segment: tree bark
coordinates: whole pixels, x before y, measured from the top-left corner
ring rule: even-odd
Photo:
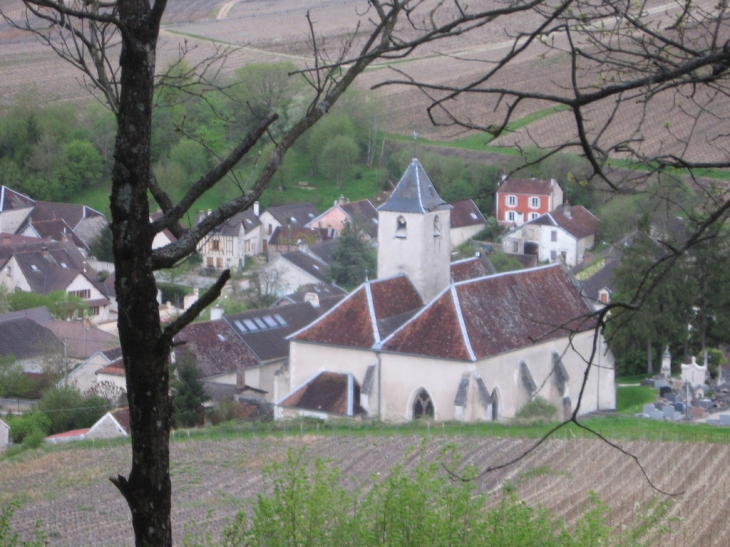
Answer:
[[[653,373],[653,349],[652,345],[651,340],[647,339],[647,343],[646,347],[647,353],[647,374],[651,376]]]
[[[141,0],[119,0],[119,17],[122,24],[121,77],[117,134],[115,146],[110,203],[116,272],[115,286],[119,307],[118,324],[120,340],[123,351],[130,411],[132,446],[132,467],[128,480],[120,476],[113,481],[124,496],[131,510],[136,546],[163,547],[172,545],[170,514],[171,506],[171,484],[169,474],[169,434],[171,415],[171,402],[169,394],[168,345],[163,339],[156,297],[157,289],[152,266],[152,242],[154,234],[150,227],[147,189],[151,174],[150,144],[156,49],[160,18],[165,1],[156,3],[153,7]]]

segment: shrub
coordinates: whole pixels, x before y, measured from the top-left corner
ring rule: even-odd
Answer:
[[[46,544],[46,536],[40,526],[40,521],[36,522],[33,532],[33,538],[28,541],[21,541],[18,536],[19,535],[12,530],[11,521],[15,512],[19,506],[18,502],[13,502],[0,508],[0,547],[44,547]]]
[[[112,407],[106,399],[94,395],[85,397],[75,386],[61,386],[51,388],[45,391],[42,397],[36,405],[36,409],[49,417],[51,424],[50,433],[54,434],[71,430],[90,427],[106,413]]]
[[[7,417],[7,422],[10,428],[10,434],[11,438],[14,443],[23,443],[25,438],[37,432],[44,438],[51,431],[51,420],[46,414],[39,412],[26,413],[26,414]]]
[[[551,421],[556,417],[558,409],[552,404],[542,397],[538,396],[525,404],[517,413],[516,416],[518,419],[533,420],[542,420]]]

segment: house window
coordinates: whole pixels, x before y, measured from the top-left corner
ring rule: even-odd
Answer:
[[[90,311],[93,316],[98,316],[100,312],[100,307],[98,306],[92,306],[91,308],[90,306]]]
[[[514,222],[515,220],[515,212],[513,211],[508,211],[506,214],[506,220],[509,221]]]
[[[609,300],[609,294],[607,290],[604,289],[599,292],[599,298],[600,302],[604,304],[608,304]]]
[[[272,234],[272,230],[273,230],[272,224],[268,224],[268,235],[271,235]]]
[[[440,237],[441,235],[441,228],[439,216],[437,214],[434,219],[434,237]]]
[[[512,252],[516,254],[517,253],[519,252],[519,242],[516,240],[515,239],[512,243]]]
[[[558,238],[558,234],[557,230],[552,230],[551,233],[551,241],[553,242],[557,242]]]
[[[82,299],[89,299],[90,297],[90,292],[89,288],[84,290],[70,291],[68,293],[69,295],[78,297]]]
[[[507,197],[506,195],[506,204],[509,206],[516,206],[517,204],[517,196],[512,195],[508,195]]]
[[[218,269],[222,269],[223,267],[223,259],[222,257],[218,257],[217,259],[216,257],[216,266]]]
[[[211,252],[212,251],[219,251],[220,249],[220,241],[216,239],[217,240],[211,240],[210,245]]]
[[[406,238],[407,226],[407,222],[403,216],[399,216],[397,219],[397,224],[396,228],[395,237],[400,238]]]
[[[550,251],[550,257],[551,261],[555,261],[557,257],[557,253],[555,250],[551,250],[553,251]]]
[[[212,257],[206,257],[206,266],[211,267],[215,266],[214,265],[214,261]]]
[[[529,213],[529,219],[532,220],[533,220],[539,217],[539,214],[534,212],[530,212],[532,213]]]
[[[530,207],[533,208],[539,208],[540,206],[540,198],[538,197],[531,197],[530,200]]]

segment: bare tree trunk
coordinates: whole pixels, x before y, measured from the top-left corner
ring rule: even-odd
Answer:
[[[158,2],[152,10],[145,1],[119,1],[119,17],[125,27],[120,60],[121,78],[118,126],[114,155],[115,163],[112,175],[111,209],[116,275],[115,287],[119,306],[118,327],[125,365],[130,412],[133,460],[129,478],[117,477],[113,481],[124,496],[131,510],[136,546],[164,547],[172,545],[170,514],[171,506],[171,484],[169,474],[169,434],[171,415],[167,361],[169,349],[163,340],[156,298],[157,289],[152,266],[152,242],[154,235],[149,224],[148,185],[151,175],[150,145],[156,46],[160,16],[164,8],[164,2]]]

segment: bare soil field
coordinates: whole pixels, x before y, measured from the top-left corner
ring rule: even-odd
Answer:
[[[421,446],[421,436],[305,436],[281,438],[261,437],[233,440],[173,442],[172,450],[174,544],[179,545],[186,525],[203,522],[215,533],[262,488],[261,469],[267,462],[284,460],[288,447],[306,447],[307,456],[328,458],[339,467],[351,488],[362,483],[375,473],[385,473],[396,463],[404,461],[408,467],[422,457],[432,461],[446,444],[454,444],[465,461],[481,468],[503,462],[523,452],[535,441],[507,438],[496,438],[435,436],[424,447],[408,454],[409,449]],[[16,498],[23,503],[13,522],[17,531],[27,535],[39,518],[49,535],[49,546],[89,547],[133,546],[130,519],[125,503],[106,477],[129,471],[130,457],[128,446],[90,448],[73,448],[26,458],[18,462],[0,461],[0,504]],[[530,505],[542,505],[571,522],[593,491],[612,508],[609,519],[614,528],[627,524],[656,493],[649,484],[634,461],[598,440],[550,440],[533,454],[511,467],[478,479],[478,490],[498,495],[500,487],[507,481],[517,486],[518,495]],[[662,536],[655,544],[665,547],[716,547],[730,545],[728,485],[730,481],[730,444],[627,442],[624,447],[639,457],[654,485],[666,491],[681,494],[673,498],[670,514],[675,534]]]
[[[306,15],[310,14],[320,45],[335,57],[343,43],[360,21],[362,35],[355,38],[355,45],[366,34],[371,25],[365,3],[360,0],[177,0],[168,2],[157,65],[162,69],[177,58],[181,42],[187,42],[191,62],[211,54],[215,42],[233,48],[223,71],[229,74],[246,63],[289,60],[304,68],[311,59],[310,38]],[[359,78],[358,85],[367,89],[384,81],[402,79],[401,70],[417,80],[447,85],[469,82],[479,76],[507,51],[510,38],[535,15],[524,14],[504,19],[466,34],[425,45],[405,60],[394,59],[380,62]],[[0,22],[0,109],[22,95],[36,97],[40,101],[57,101],[83,104],[92,99],[79,74],[31,36]],[[646,113],[638,100],[622,106],[615,125],[605,137],[631,135],[636,120],[643,118],[648,129],[640,146],[644,152],[682,153],[694,160],[709,161],[727,153],[726,137],[712,138],[728,134],[721,126],[724,120],[707,112],[696,125],[690,116],[680,114],[683,109],[699,109],[702,105],[677,105],[672,94],[654,99],[655,106]],[[449,127],[433,127],[425,112],[430,99],[412,87],[391,85],[378,90],[388,112],[385,122],[385,130],[406,134],[416,131],[424,137],[447,139],[464,133]],[[543,46],[537,45],[522,59],[508,68],[494,83],[547,91],[558,91],[566,80],[568,56],[548,52]],[[572,120],[568,112],[549,116],[499,140],[498,145],[555,145],[573,137]],[[506,105],[495,100],[462,98],[450,106],[455,113],[485,125],[499,122]],[[24,14],[21,0],[0,0],[0,10],[15,21],[22,21]],[[660,0],[651,0],[646,8],[670,12],[675,7]],[[519,108],[517,118],[538,110],[546,105],[534,103]],[[595,128],[608,115],[610,104],[595,110]],[[498,4],[497,0],[479,2],[479,9]],[[400,31],[406,35],[415,32],[404,25]],[[715,104],[712,110],[721,111],[725,105]]]

